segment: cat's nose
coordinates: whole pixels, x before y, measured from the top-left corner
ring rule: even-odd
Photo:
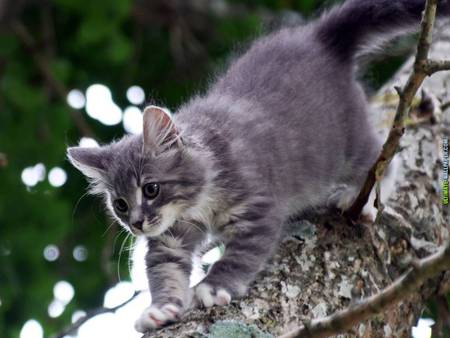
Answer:
[[[134,228],[139,229],[137,230],[142,230],[143,224],[143,220],[138,220],[140,221],[137,221],[132,224]]]

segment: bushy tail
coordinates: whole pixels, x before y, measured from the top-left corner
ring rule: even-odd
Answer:
[[[317,31],[319,38],[339,57],[346,59],[352,58],[364,45],[370,44],[371,39],[375,38],[385,34],[392,34],[418,25],[423,11],[425,7],[425,0],[347,0],[343,5],[335,7],[321,17],[318,22]],[[450,16],[450,0],[440,0],[438,3],[438,16]]]

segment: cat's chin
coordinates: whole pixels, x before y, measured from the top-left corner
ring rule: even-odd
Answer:
[[[131,232],[134,236],[139,237],[156,237],[160,235],[165,232],[168,228],[169,227],[164,227],[161,225],[154,227],[146,231],[142,231],[137,229],[132,229]]]

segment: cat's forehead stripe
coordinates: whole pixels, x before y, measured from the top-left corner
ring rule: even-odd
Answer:
[[[136,190],[136,202],[138,206],[142,205],[142,191],[141,187],[138,187]]]

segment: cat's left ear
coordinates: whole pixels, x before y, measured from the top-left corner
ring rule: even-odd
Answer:
[[[182,145],[181,138],[170,114],[162,108],[155,106],[149,106],[144,109],[143,125],[144,152],[158,153],[173,146],[181,147]]]
[[[98,180],[105,176],[108,167],[110,163],[111,157],[109,151],[104,147],[71,147],[67,149],[67,154],[68,158],[72,164],[86,176],[91,179]]]

